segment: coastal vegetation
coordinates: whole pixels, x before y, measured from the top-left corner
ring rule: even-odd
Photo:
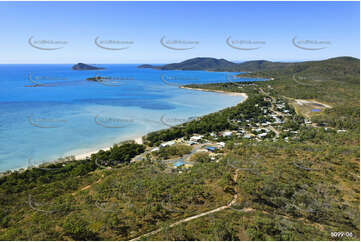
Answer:
[[[162,147],[157,151],[154,151],[153,154],[157,157],[163,159],[168,159],[174,157],[182,156],[186,154],[190,154],[192,150],[191,146],[179,144],[175,145]]]
[[[217,71],[240,72],[247,71],[245,72],[264,70],[280,69],[285,67],[294,65],[294,63],[290,63],[274,62],[264,60],[248,61],[241,63],[235,63],[224,59],[220,59],[205,57],[197,57],[179,63],[175,63],[163,65],[152,65],[146,64],[138,66],[138,68],[149,68],[163,70],[194,70]]]
[[[212,71],[245,72],[242,75],[255,77],[264,75],[268,78],[270,73],[279,74],[292,74],[304,71],[306,69],[308,69],[308,74],[315,78],[320,75],[329,77],[333,76],[335,77],[339,76],[341,77],[347,74],[350,78],[355,74],[357,65],[358,59],[351,57],[339,57],[321,61],[291,62],[275,62],[264,60],[244,61],[246,62],[238,63],[232,62],[224,59],[220,59],[205,57],[199,57],[182,61],[184,62],[161,65],[152,65],[146,64],[138,66],[138,68],[150,68],[162,70],[195,70]],[[342,72],[340,68],[346,71],[347,72]],[[261,72],[265,71],[265,73]]]
[[[100,167],[108,165],[113,167],[125,163],[129,163],[131,158],[144,152],[144,146],[132,143],[126,143],[128,144],[114,145],[110,150],[106,151],[101,150],[97,153],[92,155],[90,159],[80,160],[73,159],[69,161],[56,163],[37,167],[23,171],[15,171],[8,175],[5,175],[0,178],[0,183],[1,191],[8,195],[28,190],[41,185],[50,183],[60,181],[68,177],[73,177],[85,175],[92,171],[93,171]]]
[[[149,133],[145,138],[146,144],[153,146],[158,146],[162,142],[171,140],[182,137],[189,137],[194,134],[206,134],[210,132],[217,132],[232,128],[232,124],[228,121],[233,118],[234,118],[238,115],[242,115],[245,120],[254,117],[256,122],[262,121],[266,119],[261,114],[262,110],[261,109],[262,105],[268,105],[264,102],[264,98],[261,94],[256,96],[249,97],[247,101],[238,105],[234,107],[225,109],[219,112],[204,116],[196,120],[189,122],[164,130],[157,131]],[[256,104],[259,104],[259,107],[255,107]]]
[[[257,63],[262,70],[247,74],[269,79],[263,82],[233,82],[213,84],[191,85],[186,87],[247,93],[248,98],[245,102],[164,130],[153,132],[143,137],[144,145],[129,143],[116,145],[107,151],[101,151],[83,160],[74,160],[11,173],[0,178],[0,240],[127,240],[131,239],[152,240],[359,240],[360,183],[359,142],[360,125],[359,106],[359,60],[352,58],[336,58],[328,60],[287,65],[279,64],[275,67],[267,67],[269,63]],[[182,169],[168,169],[162,160],[189,155],[192,149],[191,139],[200,141],[195,145],[202,147],[202,141],[220,145],[210,151],[196,152],[190,156],[192,166]],[[305,100],[318,105],[324,104],[319,112],[305,112],[309,107]],[[348,236],[334,237],[332,232],[346,231]],[[167,145],[163,142],[178,141],[182,143]],[[146,155],[139,162],[134,159],[139,156]]]

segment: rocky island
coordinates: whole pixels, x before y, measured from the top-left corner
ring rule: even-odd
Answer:
[[[72,65],[72,70],[101,70],[106,68],[104,68],[97,67],[90,65],[88,65],[83,63],[79,63],[77,64],[73,66]]]
[[[144,64],[137,67],[140,68],[149,68],[156,69],[157,67],[153,65],[148,64]]]

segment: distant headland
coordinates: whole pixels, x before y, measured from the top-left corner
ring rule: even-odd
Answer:
[[[235,72],[245,72],[260,71],[278,69],[287,67],[291,65],[295,65],[295,63],[275,62],[263,60],[248,61],[240,63],[231,62],[225,59],[220,59],[208,57],[198,57],[189,59],[182,62],[163,65],[156,65],[144,64],[137,67],[140,68],[149,68],[161,70],[200,70],[204,71]]]
[[[160,70],[183,70],[204,71],[227,72],[242,72],[248,74],[253,72],[281,70],[287,71],[292,71],[299,68],[306,66],[308,67],[313,65],[316,63],[313,61],[299,62],[276,62],[264,60],[259,60],[247,61],[239,63],[229,61],[224,59],[220,59],[207,57],[197,57],[195,58],[189,59],[182,62],[163,65],[156,65],[144,64],[137,67],[140,68],[148,68]],[[344,63],[354,62],[360,59],[350,57],[334,57],[324,61],[324,62],[337,63],[339,62]]]

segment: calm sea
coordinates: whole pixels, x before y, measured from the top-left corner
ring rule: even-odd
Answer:
[[[195,117],[216,111],[240,102],[243,98],[214,93],[180,89],[176,85],[192,83],[206,83],[227,82],[227,76],[232,73],[193,71],[162,71],[150,69],[139,69],[134,65],[101,65],[107,69],[96,71],[71,71],[71,65],[0,65],[0,171],[21,168],[71,155],[75,155],[111,145],[116,142],[141,136],[151,131],[167,128]],[[86,78],[96,76],[108,77],[102,83],[87,81]]]

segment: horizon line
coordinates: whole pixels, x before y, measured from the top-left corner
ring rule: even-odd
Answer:
[[[170,61],[165,63],[161,62],[154,62],[152,63],[151,61],[147,62],[148,61],[139,62],[121,63],[117,62],[109,63],[95,63],[91,61],[87,62],[82,62],[62,63],[0,63],[0,65],[71,65],[81,63],[83,63],[95,65],[103,65],[120,64],[118,65],[125,64],[140,65],[144,64],[157,65],[161,65],[168,64],[177,63],[196,58],[207,58],[222,59],[238,64],[251,61],[260,61],[283,62],[299,62],[316,61],[320,61],[335,58],[345,57],[349,57],[353,58],[360,59],[359,57],[351,56],[346,56],[342,55],[340,56],[330,57],[319,59],[309,59],[295,60],[297,59],[290,60],[292,59],[284,60],[272,60],[272,58],[268,59],[251,59],[242,61],[236,60],[228,60],[224,58],[206,57],[195,57],[179,61]]]

